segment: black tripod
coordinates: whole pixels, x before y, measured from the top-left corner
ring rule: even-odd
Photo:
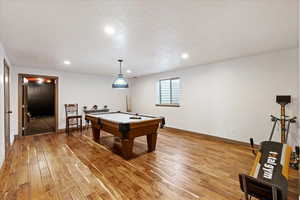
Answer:
[[[289,134],[290,124],[292,123],[296,123],[296,121],[297,117],[289,118],[287,117],[289,116],[284,116],[283,119],[281,115],[281,118],[278,118],[272,115],[271,116],[271,121],[274,122],[271,133],[269,139],[269,141],[271,141],[273,137],[275,131],[276,125],[277,127],[277,122],[280,121],[281,125],[281,143],[287,143]],[[284,126],[282,126],[282,121],[284,121]],[[287,128],[286,126],[287,123]]]

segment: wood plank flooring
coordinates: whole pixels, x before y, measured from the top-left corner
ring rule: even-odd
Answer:
[[[0,200],[27,200],[31,199],[42,200],[123,200],[146,200],[150,199],[173,200],[192,200],[196,199],[207,200],[238,200],[243,196],[239,189],[238,174],[242,172],[246,173],[250,170],[254,157],[247,146],[218,141],[199,135],[167,129],[160,129],[158,138],[157,149],[154,153],[146,153],[147,149],[146,137],[141,137],[135,140],[134,150],[136,157],[128,162],[110,150],[118,151],[114,148],[119,141],[108,134],[104,134],[100,144],[95,143],[90,140],[90,132],[86,132],[82,137],[78,132],[69,137],[64,134],[54,134],[27,136],[15,141],[11,152],[0,173]],[[289,200],[297,200],[297,171],[290,169],[289,190]]]
[[[55,130],[55,117],[53,116],[43,116],[39,117],[33,118],[28,122],[28,127],[25,132],[26,135],[40,134],[41,133],[54,132]]]

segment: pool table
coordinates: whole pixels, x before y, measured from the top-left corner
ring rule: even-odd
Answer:
[[[132,156],[132,151],[135,138],[141,136],[147,136],[148,153],[154,151],[156,147],[157,137],[157,130],[159,126],[163,127],[166,120],[162,117],[158,117],[133,113],[123,112],[117,111],[119,112],[109,112],[103,113],[87,114],[84,119],[91,121],[93,134],[93,139],[98,142],[100,139],[100,130],[105,131],[121,139],[121,153],[124,159],[130,159]]]

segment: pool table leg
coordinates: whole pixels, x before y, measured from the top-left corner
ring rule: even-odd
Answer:
[[[148,134],[147,136],[148,152],[150,152],[155,151],[156,147],[157,135],[157,133],[151,133],[153,134]]]
[[[100,129],[92,127],[93,136],[93,140],[97,142],[101,141],[100,140]]]
[[[132,154],[134,139],[135,138],[132,138],[128,139],[123,139],[121,140],[122,144],[122,154],[124,158],[128,160],[129,159],[131,158]]]

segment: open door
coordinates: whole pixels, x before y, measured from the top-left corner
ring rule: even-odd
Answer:
[[[10,78],[9,80],[10,74],[9,67],[6,61],[4,59],[4,121],[5,139],[5,154],[6,158],[10,149],[11,142],[10,141],[10,116],[12,112],[10,109]]]
[[[53,133],[57,132],[58,128],[58,77],[50,76],[39,75],[23,74],[19,74],[19,135],[25,136],[28,135],[40,134],[49,133]]]
[[[28,82],[26,78],[24,77],[22,80],[22,89],[23,93],[22,98],[22,129],[22,135],[26,135],[26,131],[28,130],[28,123],[30,119],[28,111]]]

